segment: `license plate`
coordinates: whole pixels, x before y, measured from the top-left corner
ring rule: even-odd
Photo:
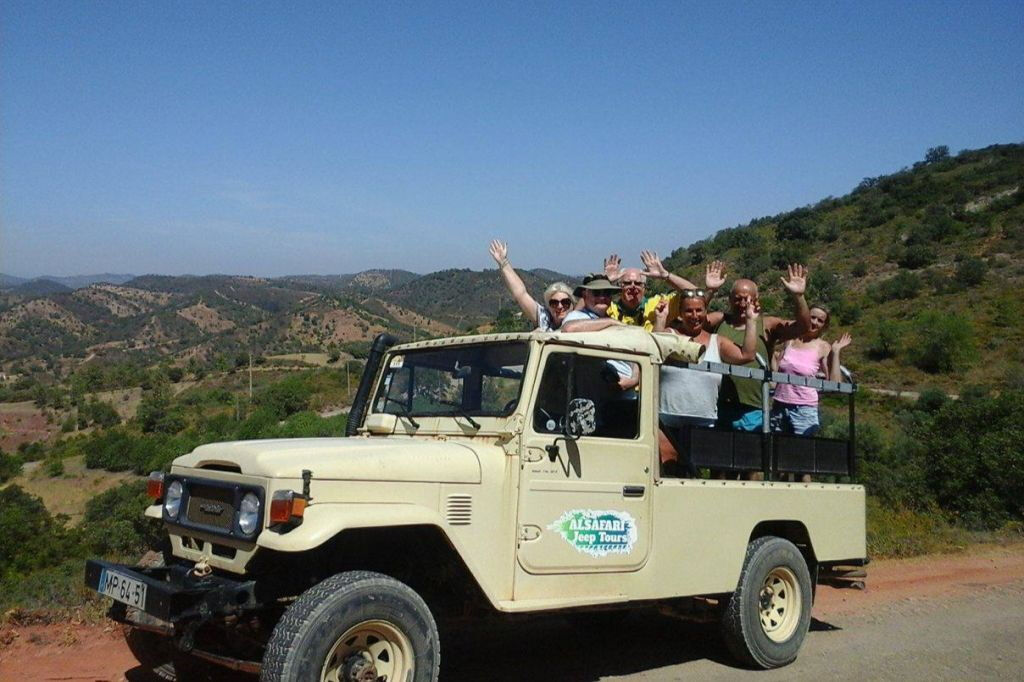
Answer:
[[[103,569],[101,573],[97,591],[102,594],[120,602],[142,609],[144,608],[145,603],[147,584],[111,570]]]

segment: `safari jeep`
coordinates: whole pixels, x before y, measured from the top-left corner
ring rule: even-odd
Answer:
[[[149,517],[162,520],[170,537],[165,551],[134,567],[90,559],[85,583],[115,600],[109,614],[126,625],[128,643],[140,661],[167,679],[194,679],[194,668],[212,663],[260,674],[262,680],[365,682],[436,680],[442,667],[438,625],[513,614],[559,612],[570,616],[638,607],[718,619],[730,649],[744,665],[771,669],[793,661],[808,629],[816,584],[860,578],[865,560],[865,489],[845,482],[853,472],[852,435],[847,441],[693,428],[677,446],[684,459],[670,476],[659,459],[659,368],[665,363],[695,363],[700,348],[677,337],[621,328],[602,332],[497,334],[398,344],[384,334],[375,341],[352,408],[346,437],[233,442],[205,445],[175,460],[169,473],[151,475]],[[700,362],[690,367],[763,381],[767,400],[769,382],[797,382],[852,396],[854,386]],[[626,366],[640,382],[622,389],[616,368]],[[708,477],[708,471],[734,473],[726,481]]]

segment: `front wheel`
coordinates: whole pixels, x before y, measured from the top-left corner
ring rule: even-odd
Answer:
[[[789,541],[778,537],[762,537],[750,543],[736,590],[731,597],[723,617],[723,632],[726,643],[736,657],[750,666],[760,668],[776,668],[792,662],[796,657],[809,627],[812,597],[810,574],[805,560],[797,548]]]
[[[436,623],[424,601],[408,586],[386,575],[362,571],[353,571],[332,576],[304,592],[286,611],[274,630],[264,656],[260,679],[264,682],[305,682],[310,679],[325,682],[355,682],[383,679],[396,682],[437,682],[440,661],[439,641]]]

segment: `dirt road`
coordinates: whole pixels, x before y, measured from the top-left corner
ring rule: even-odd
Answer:
[[[691,678],[723,680],[757,676],[758,680],[822,679],[938,680],[951,679],[1020,679],[1024,668],[1024,544],[1005,548],[977,549],[969,555],[926,557],[912,560],[874,562],[869,568],[868,589],[864,592],[820,587],[811,629],[797,662],[782,670],[756,673],[737,668],[722,645],[713,626],[681,623],[654,616],[629,618],[615,631],[585,636],[558,618],[533,619],[514,625],[480,629],[458,641],[445,642],[442,680],[508,682],[538,679],[578,682],[609,680],[664,681]],[[59,625],[0,632],[0,681],[17,680],[111,682],[152,682],[153,678],[138,667],[112,628]]]

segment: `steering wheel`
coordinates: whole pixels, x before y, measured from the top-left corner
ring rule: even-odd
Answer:
[[[508,401],[504,406],[502,412],[507,413],[511,412],[518,404],[518,397]]]

